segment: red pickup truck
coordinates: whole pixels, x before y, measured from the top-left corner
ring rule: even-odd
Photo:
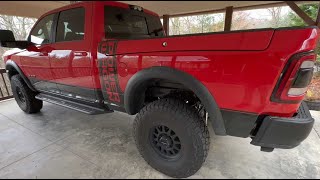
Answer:
[[[21,109],[27,113],[38,113],[45,101],[90,114],[109,113],[115,110],[125,112],[131,115],[137,114],[133,124],[133,133],[138,150],[147,163],[157,170],[172,177],[188,177],[197,172],[207,157],[210,142],[208,128],[213,128],[214,133],[221,136],[230,135],[244,138],[248,137],[252,138],[251,144],[261,147],[261,151],[271,151],[275,148],[292,148],[297,146],[309,135],[314,122],[305,103],[302,101],[313,74],[313,68],[316,56],[315,52],[319,31],[317,27],[303,27],[219,32],[191,35],[166,36],[158,14],[140,7],[117,2],[100,1],[75,3],[49,12],[40,17],[32,29],[27,41],[16,41],[11,31],[1,29],[0,38],[2,47],[17,47],[19,51],[7,52],[4,59],[12,87],[14,97]]]

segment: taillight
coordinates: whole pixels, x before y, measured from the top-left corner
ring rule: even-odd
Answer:
[[[300,53],[295,55],[290,58],[281,75],[273,92],[271,97],[271,101],[275,102],[288,103],[298,103],[303,100],[304,96],[311,81],[313,74],[313,69],[316,56],[313,51],[309,52]]]

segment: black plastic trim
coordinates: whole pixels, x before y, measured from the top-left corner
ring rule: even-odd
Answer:
[[[304,102],[302,102],[299,108],[297,115],[291,118],[287,118],[268,116],[264,118],[262,123],[257,132],[256,136],[252,138],[251,144],[258,146],[272,148],[278,148],[289,149],[298,146],[301,142],[307,138],[311,131],[314,123],[314,120],[311,115],[308,108],[307,104]]]
[[[104,107],[109,110],[110,109],[123,112],[126,112],[123,105],[122,104],[118,106],[113,105],[105,99],[104,99],[102,94],[103,94],[101,89],[93,89],[89,88],[70,85],[58,83],[51,81],[41,80],[43,81],[51,84],[55,84],[57,87],[60,93],[55,92],[42,89],[38,89],[37,91],[41,92],[48,95],[54,96],[58,98],[65,98],[69,100],[70,101],[77,103],[82,103],[87,105],[96,107],[100,108]],[[84,96],[84,94],[95,94],[95,96],[94,97],[90,96]],[[78,96],[76,95],[82,96],[87,98],[75,98],[74,96]],[[70,92],[66,92],[62,90],[65,89],[70,89]],[[73,96],[68,96],[64,94],[72,94]],[[37,79],[35,78],[31,78],[35,80]]]
[[[86,105],[91,105],[91,106],[95,104],[97,104],[97,106],[98,106],[97,102],[91,101],[84,99],[76,98],[72,96],[64,95],[66,94],[58,93],[54,92],[45,90],[39,90],[39,92],[40,92],[47,95],[54,96],[58,98],[62,98],[72,101],[79,103],[88,104]],[[71,94],[75,95],[76,94],[70,93]]]
[[[45,93],[41,93],[37,95],[36,98],[37,99],[45,101],[68,108],[82,112],[88,114],[92,115],[94,114],[109,113],[114,111],[110,110],[104,106],[98,107],[100,106],[95,106],[91,104],[89,105],[82,102],[78,102],[73,99],[63,97],[54,95],[52,95]]]
[[[56,36],[57,32],[58,19],[60,15],[60,12],[56,12],[58,13],[55,13],[53,20],[53,22],[51,30],[51,43],[55,43]]]
[[[10,71],[11,70],[13,69],[16,70],[23,79],[29,88],[33,91],[37,92],[37,91],[31,83],[29,79],[28,79],[20,68],[14,61],[10,60],[9,59],[6,63],[6,70]],[[9,73],[8,74],[10,77]]]
[[[63,93],[72,94],[84,97],[86,100],[87,98],[89,102],[91,98],[92,101],[96,101],[97,99],[97,95],[94,88],[89,88],[77,86],[65,84],[55,82],[51,82],[56,84],[58,89]],[[66,91],[67,90],[69,91]]]
[[[237,111],[225,109],[221,109],[222,116],[224,121],[225,121],[226,129],[227,134],[231,136],[242,137],[244,137],[245,138],[250,136],[250,133],[254,127],[256,122],[258,118],[258,114]]]
[[[109,109],[121,112],[128,114],[127,113],[124,107],[122,106],[120,106],[108,103],[108,102],[103,103],[110,108]]]
[[[145,69],[144,69],[133,75],[128,82],[125,90],[124,99],[124,105],[127,113],[131,115],[135,114],[143,107],[145,91],[147,87],[147,83],[151,80],[156,79],[165,79],[176,82],[180,83],[195,93],[201,101],[205,107],[208,112],[214,131],[216,135],[227,135],[226,132],[225,123],[223,120],[220,109],[217,104],[214,98],[205,86],[199,81],[192,76],[182,71],[175,69],[167,67],[161,67],[157,66]]]
[[[98,100],[97,97],[96,90],[100,90],[101,91],[100,89],[95,89],[77,86],[59,83],[55,82],[56,81],[44,80],[32,77],[28,77],[31,82],[37,82],[42,81],[40,82],[45,83],[46,88],[42,88],[36,87],[34,88],[38,90],[36,91],[46,92],[56,94],[52,89],[54,86],[54,90],[61,92],[58,94],[71,94],[75,96],[77,95],[85,98],[82,99],[87,99],[84,101],[92,102]],[[65,89],[68,89],[68,91],[65,91]],[[91,95],[94,94],[94,96]]]

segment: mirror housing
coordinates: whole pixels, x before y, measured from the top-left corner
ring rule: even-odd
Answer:
[[[16,48],[23,49],[27,49],[29,46],[34,45],[32,42],[28,41],[16,41],[12,31],[8,30],[0,30],[0,45],[1,47]]]

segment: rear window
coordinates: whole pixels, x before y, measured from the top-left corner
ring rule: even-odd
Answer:
[[[155,16],[135,10],[131,9],[127,9],[109,6],[105,6],[104,11],[104,19],[105,37],[109,39],[130,39],[141,38],[160,37],[164,36],[162,25],[159,17]]]

